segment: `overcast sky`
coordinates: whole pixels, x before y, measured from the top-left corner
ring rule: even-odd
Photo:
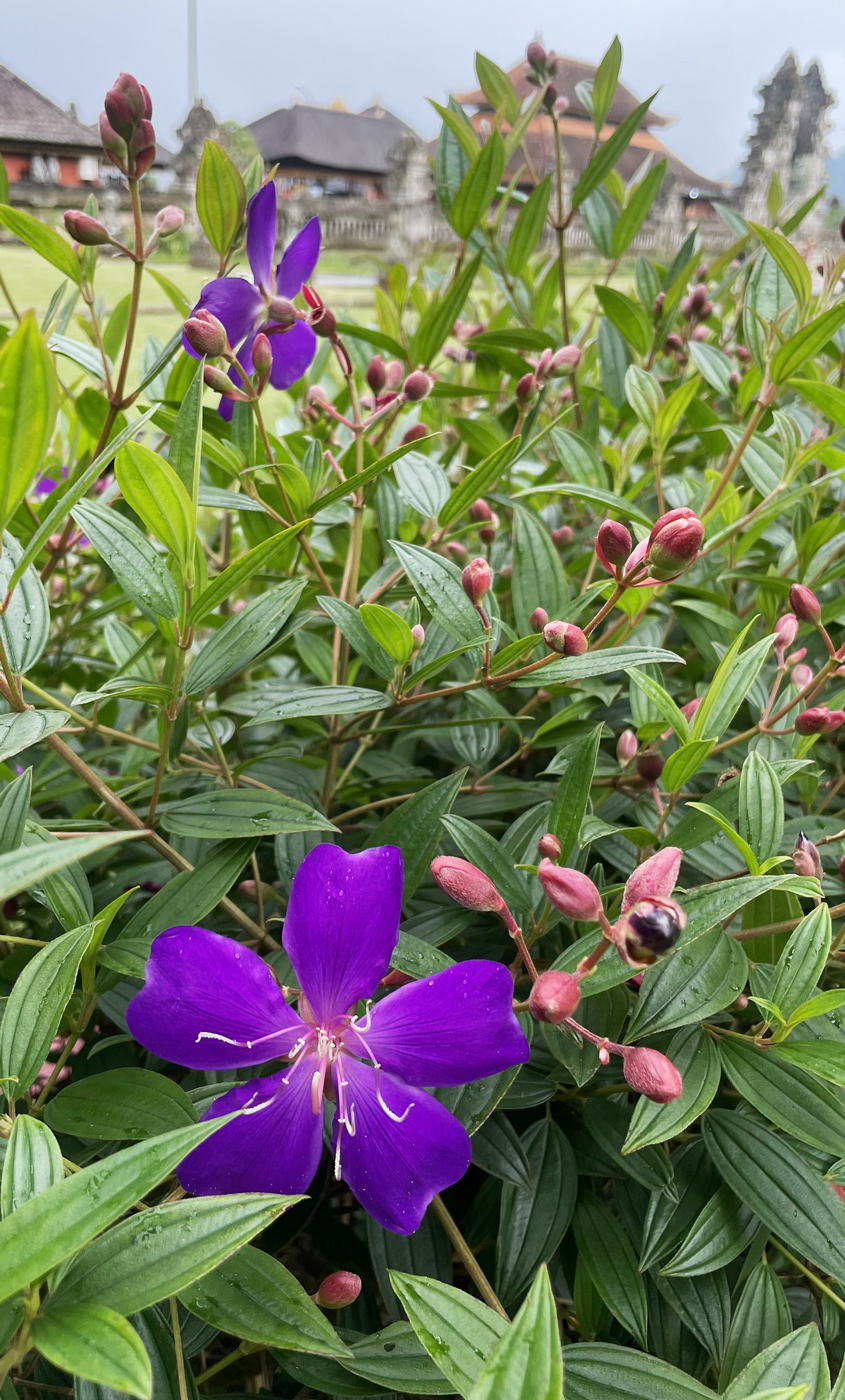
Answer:
[[[436,134],[437,120],[425,101],[471,85],[476,48],[507,68],[535,35],[563,54],[596,61],[617,31],[624,48],[622,77],[639,98],[661,86],[655,108],[676,118],[666,137],[678,154],[703,174],[719,178],[731,173],[742,157],[757,88],[791,47],[803,64],[818,57],[829,87],[844,100],[832,113],[831,149],[845,147],[845,25],[841,0],[816,0],[806,8],[792,0],[712,0],[700,7],[672,0],[413,0],[305,0],[199,0],[199,90],[218,118],[247,122],[291,101],[293,95],[323,105],[340,93],[351,107],[367,105],[375,95],[425,136]],[[159,136],[170,145],[187,107],[187,0],[143,0],[134,6],[110,0],[0,0],[0,60],[62,105],[75,101],[84,120],[95,121],[105,90],[121,68],[131,70],[150,88]]]

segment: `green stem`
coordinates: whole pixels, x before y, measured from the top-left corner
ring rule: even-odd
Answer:
[[[451,1214],[439,1194],[432,1199],[432,1206],[454,1249],[487,1305],[508,1322],[510,1319]]]
[[[178,1383],[180,1400],[189,1400],[184,1354],[181,1339],[181,1332],[178,1315],[178,1303],[175,1295],[169,1298],[170,1314],[177,1368]]]
[[[769,406],[762,393],[757,402],[741,437],[731,455],[702,512],[702,516],[706,518],[715,508],[723,492],[729,483],[734,472],[765,410]]]
[[[558,119],[553,117],[555,137],[555,151],[557,194],[557,215],[555,226],[558,250],[558,268],[561,303],[561,316],[564,341],[566,345],[571,343],[566,277],[566,254],[565,237],[566,225],[563,208],[563,177],[562,146]],[[570,379],[577,428],[582,426],[583,418],[577,379],[577,371],[573,367]]]
[[[772,1236],[771,1241],[778,1251],[811,1282],[813,1286],[823,1293],[841,1310],[845,1313],[845,1300],[836,1293],[782,1244],[776,1237]]]

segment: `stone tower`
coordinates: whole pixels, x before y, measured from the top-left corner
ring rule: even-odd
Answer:
[[[825,180],[827,110],[835,99],[826,89],[818,63],[813,63],[802,75],[794,54],[790,52],[770,80],[758,90],[763,106],[756,116],[743,166],[744,176],[738,193],[741,211],[745,218],[764,223],[768,221],[766,203],[769,186],[773,175],[778,174],[787,202],[799,203],[815,191]],[[812,236],[818,232],[823,222],[823,211],[817,204],[802,227],[802,233]]]

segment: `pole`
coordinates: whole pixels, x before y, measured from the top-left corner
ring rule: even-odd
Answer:
[[[199,96],[198,89],[198,45],[197,22],[197,0],[188,0],[188,72],[189,108],[193,108],[197,104]]]

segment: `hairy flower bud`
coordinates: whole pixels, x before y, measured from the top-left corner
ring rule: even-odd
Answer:
[[[493,579],[492,571],[487,561],[482,558],[475,558],[462,570],[462,583],[465,592],[473,604],[477,606],[481,603],[491,587]]]
[[[806,836],[802,830],[796,839],[792,855],[794,868],[797,875],[805,877],[814,877],[821,880],[823,874],[819,853],[817,847]]]
[[[608,519],[601,523],[597,534],[596,551],[601,561],[610,572],[623,565],[631,553],[633,546],[631,534],[622,523]]]
[[[789,601],[793,612],[798,619],[816,625],[821,620],[821,606],[816,596],[812,590],[804,585],[795,584],[790,587],[789,594]]]
[[[596,922],[602,914],[602,901],[597,887],[587,875],[577,870],[556,865],[546,857],[539,863],[538,876],[544,892],[552,905],[572,921]]]
[[[650,784],[656,783],[662,774],[665,763],[663,756],[656,752],[647,752],[639,755],[636,761],[637,773],[642,779]]]
[[[626,882],[622,903],[622,914],[641,901],[648,899],[669,899],[676,885],[682,857],[682,851],[679,847],[667,846],[656,852],[635,869]]]
[[[552,833],[545,833],[538,841],[538,852],[542,858],[546,858],[554,862],[560,859],[562,852],[562,848],[560,840]]]
[[[624,913],[613,927],[613,939],[625,961],[635,967],[646,967],[655,963],[659,957],[670,951],[676,944],[687,919],[678,905],[671,899],[651,897],[639,900]]]
[[[204,383],[215,392],[222,394],[231,394],[234,387],[232,382],[222,370],[212,365],[206,365],[203,372]]]
[[[422,646],[425,640],[425,631],[422,624],[416,623],[410,630],[415,650],[419,650]]]
[[[626,1080],[632,1089],[657,1103],[664,1104],[679,1098],[683,1088],[682,1078],[675,1064],[657,1050],[639,1046],[624,1049],[623,1058],[623,1072]]]
[[[840,727],[845,721],[845,710],[830,711],[826,706],[815,706],[804,710],[797,715],[795,722],[795,730],[802,735],[809,735],[830,732]]]
[[[795,613],[787,613],[780,617],[776,623],[774,634],[775,640],[775,650],[779,652],[785,652],[795,639],[799,628],[799,623]]]
[[[73,239],[82,246],[97,246],[111,243],[110,235],[102,223],[83,211],[75,210],[67,210],[63,217],[66,230]]]
[[[325,391],[318,385],[311,385],[308,390],[308,402],[310,407],[318,409],[325,405],[328,401]]]
[[[529,1011],[535,1020],[556,1025],[562,1023],[575,1013],[581,997],[580,979],[576,975],[560,971],[550,970],[540,974],[534,983],[529,996]]]
[[[104,102],[105,111],[112,126],[119,134],[129,141],[142,121],[149,120],[152,114],[152,104],[147,89],[132,75],[122,71],[107,93]]]
[[[361,1292],[362,1282],[357,1274],[346,1271],[336,1271],[325,1278],[313,1298],[314,1302],[320,1307],[327,1309],[339,1309],[348,1306],[356,1300]]]
[[[528,372],[520,378],[516,386],[515,393],[517,400],[521,403],[526,404],[535,396],[538,386],[537,380],[533,372]]]
[[[700,342],[706,340],[708,337],[708,331],[706,327],[702,325],[695,328],[692,332],[691,338],[693,341]]]
[[[403,391],[406,399],[410,402],[417,402],[426,398],[430,393],[433,386],[433,382],[429,375],[421,370],[415,370],[404,380]]]
[[[100,114],[98,123],[100,139],[105,153],[110,161],[125,174],[127,170],[129,156],[127,142],[112,127],[105,112]]]
[[[565,525],[553,529],[551,533],[551,537],[554,544],[560,547],[567,545],[572,541],[574,534],[572,527]]]
[[[800,690],[804,690],[812,682],[814,675],[811,667],[806,664],[799,663],[794,665],[790,678],[792,683]]]
[[[686,507],[681,507],[660,517],[653,527],[648,540],[647,555],[651,575],[658,579],[670,579],[688,567],[697,557],[704,535],[704,526],[692,510]]]
[[[581,349],[577,346],[571,344],[560,348],[552,355],[550,363],[551,372],[564,372],[575,369],[579,365],[582,355]]]
[[[691,308],[696,312],[701,312],[708,300],[708,289],[705,283],[700,282],[694,287],[690,297]]]
[[[581,655],[587,651],[589,644],[587,636],[582,629],[571,623],[567,623],[559,620],[554,620],[546,623],[543,629],[543,638],[547,646],[553,651],[564,656],[574,656]]]
[[[168,205],[159,210],[155,216],[153,226],[153,233],[161,239],[165,239],[180,231],[184,223],[184,211],[175,205]]]
[[[268,374],[272,366],[272,349],[268,337],[262,333],[255,335],[252,348],[252,360],[255,371],[261,376]]]
[[[380,355],[374,355],[369,362],[366,373],[366,380],[371,390],[378,395],[386,385],[387,373],[385,362]]]
[[[269,317],[275,324],[285,327],[290,327],[294,325],[297,319],[296,309],[289,299],[278,296],[272,296],[269,301],[267,310]]]
[[[532,632],[538,632],[542,630],[548,621],[548,614],[544,608],[539,606],[532,611],[529,622]]]
[[[397,360],[390,360],[386,366],[386,387],[389,389],[396,389],[402,382],[404,375],[404,368],[401,362]]]
[[[492,881],[478,868],[466,860],[456,857],[435,857],[431,864],[431,872],[437,884],[450,898],[463,907],[480,912],[498,912],[505,907],[505,903]]]
[[[633,730],[627,728],[618,738],[616,749],[617,760],[621,764],[628,764],[636,757],[638,746],[638,740]]]
[[[225,326],[213,314],[201,308],[184,323],[183,332],[188,343],[197,354],[213,358],[222,355],[226,349],[228,342]]]

